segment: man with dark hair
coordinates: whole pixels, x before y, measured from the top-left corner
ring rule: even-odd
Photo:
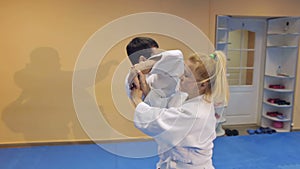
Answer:
[[[152,59],[152,61],[143,62],[145,61],[158,51],[159,46],[157,42],[153,39],[149,37],[135,37],[130,41],[126,47],[126,49],[127,55],[133,67],[138,67],[139,71],[140,70],[142,69],[143,73],[148,74],[152,67],[154,63]],[[133,79],[136,75],[136,69],[131,68],[131,70],[127,76],[126,79],[126,87],[127,95],[130,96],[130,88],[134,87],[134,85],[139,88],[140,86],[139,84],[134,84],[132,81]],[[148,86],[143,86],[144,91],[149,91],[149,90]]]
[[[180,50],[173,50],[163,51],[158,49],[158,45],[156,41],[150,38],[146,37],[136,37],[130,41],[126,48],[129,59],[133,66],[132,66],[128,75],[126,78],[126,83],[127,93],[129,97],[130,89],[135,88],[139,88],[143,91],[145,98],[145,102],[152,106],[161,107],[178,106],[177,102],[174,96],[178,94],[180,78],[184,72],[184,66],[183,55]],[[148,83],[142,83],[140,84],[138,79],[141,77],[146,78]],[[142,72],[145,76],[138,76],[138,72]]]
[[[157,42],[153,39],[148,37],[134,37],[136,38],[132,39],[126,47],[127,54],[132,65],[139,63],[140,59],[141,55],[142,56],[146,59],[148,59],[154,52],[155,54],[154,49],[160,48]]]

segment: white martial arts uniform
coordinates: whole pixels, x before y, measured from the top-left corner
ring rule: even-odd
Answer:
[[[176,99],[171,99],[174,97],[178,97],[179,88],[180,84],[180,78],[184,73],[184,64],[183,55],[180,50],[172,50],[166,51],[161,53],[161,59],[155,63],[150,72],[146,80],[151,90],[145,98],[144,102],[151,106],[156,107],[164,108],[173,107],[177,107],[176,103],[169,101],[173,100],[176,101]]]
[[[157,63],[155,63],[150,72],[145,78],[151,89],[144,101],[137,106],[135,111],[134,120],[135,126],[146,134],[153,137],[158,144],[160,160],[156,168],[165,169],[214,169],[211,158],[212,156],[213,141],[216,137],[215,130],[216,121],[215,117],[213,104],[205,102],[201,96],[186,101],[187,94],[179,91],[180,76],[184,73],[184,65],[182,52],[178,50],[172,50],[161,53],[162,57]],[[127,94],[130,96],[130,92],[128,82],[128,75],[126,81]]]
[[[214,107],[213,103],[209,103],[203,99],[203,96],[199,96],[185,101],[181,100],[183,103],[181,107],[163,108],[152,107],[142,101],[135,109],[134,122],[136,127],[146,134],[153,137],[158,144],[160,160],[157,165],[157,168],[164,169],[214,169],[212,162],[212,157],[213,141],[216,137],[215,128],[216,121]]]
[[[150,72],[146,75],[146,79],[147,83],[151,89],[147,95],[144,99],[144,102],[151,106],[163,108],[174,107],[180,106],[178,100],[181,96],[179,93],[180,78],[184,72],[184,61],[182,52],[179,50],[169,50],[153,56],[148,59],[155,58],[160,58],[153,66]],[[127,88],[127,93],[130,97],[129,89],[128,84],[126,84]],[[126,83],[128,83],[128,74],[126,78]]]

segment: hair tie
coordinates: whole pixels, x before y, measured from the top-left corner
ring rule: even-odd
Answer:
[[[216,58],[216,54],[213,53],[213,54],[208,55],[213,59],[215,60]]]

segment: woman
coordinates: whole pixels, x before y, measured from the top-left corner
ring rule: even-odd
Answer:
[[[180,88],[182,95],[178,98],[182,104],[179,107],[163,108],[152,107],[143,102],[142,97],[144,88],[134,88],[131,92],[131,99],[135,107],[135,113],[134,122],[136,127],[146,134],[154,138],[158,145],[158,151],[160,159],[156,168],[165,169],[169,169],[173,168],[180,169],[213,169],[212,159],[213,141],[216,137],[215,128],[216,122],[214,106],[217,104],[223,104],[227,105],[228,97],[228,85],[226,77],[226,59],[224,54],[218,50],[214,54],[208,55],[203,55],[195,54],[188,58],[184,75],[181,79]],[[135,86],[142,86],[146,84],[145,76],[139,71],[139,79],[135,78],[135,83],[141,84]]]

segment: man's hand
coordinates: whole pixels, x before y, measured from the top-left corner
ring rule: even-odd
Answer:
[[[143,102],[142,99],[143,91],[141,89],[137,88],[133,88],[131,91],[131,99],[135,107],[140,103]]]
[[[136,88],[137,89],[141,89],[140,84],[140,80],[139,82],[138,76],[135,76],[133,79],[131,84],[130,85],[130,90],[132,90]]]
[[[144,73],[140,71],[138,71],[138,77],[137,75],[139,82],[139,86],[140,88],[143,92],[144,96],[147,96],[148,92],[149,94],[150,88],[146,81],[146,77]]]

